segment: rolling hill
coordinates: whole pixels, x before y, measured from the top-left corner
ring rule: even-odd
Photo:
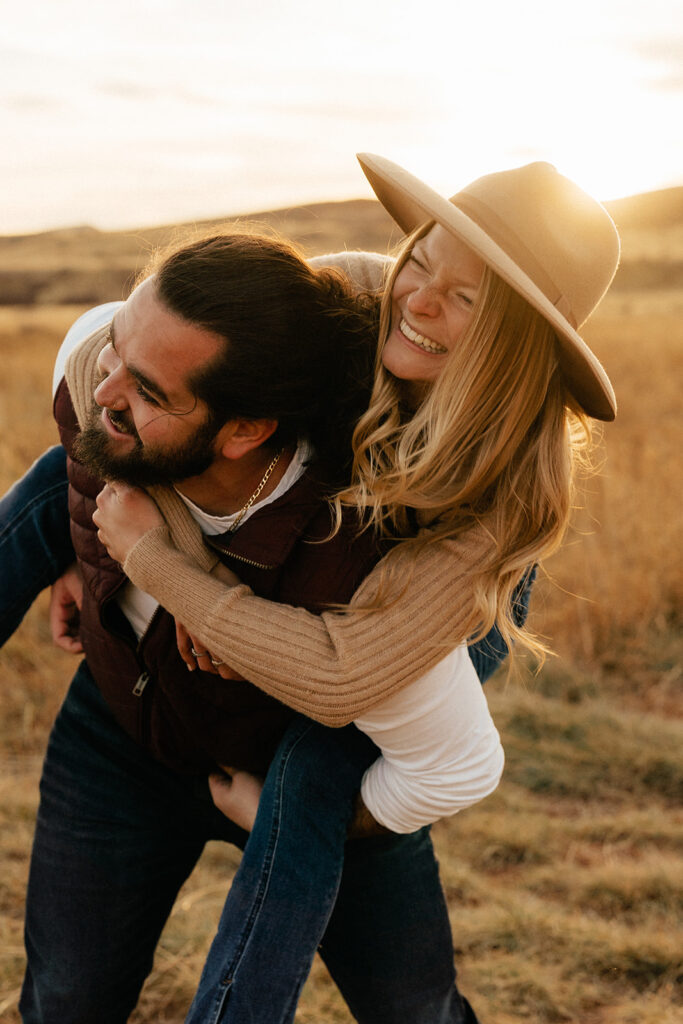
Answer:
[[[379,203],[371,200],[319,203],[237,217],[228,216],[195,224],[106,232],[88,226],[74,227],[33,234],[0,237],[0,305],[33,305],[73,303],[95,303],[124,296],[138,272],[143,269],[152,250],[184,236],[237,222],[264,225],[296,241],[310,255],[346,247],[381,251],[400,240],[400,233]],[[615,285],[618,289],[666,289],[678,287],[683,279],[683,186],[606,203],[622,234],[623,260]]]

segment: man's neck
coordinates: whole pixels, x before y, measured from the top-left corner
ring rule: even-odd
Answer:
[[[277,452],[270,448],[260,447],[239,459],[227,459],[221,456],[201,475],[178,482],[175,486],[179,492],[208,514],[216,516],[227,516],[239,512],[247,503],[258,487]],[[289,447],[284,449],[258,496],[258,501],[262,501],[274,491],[284,475],[294,456],[295,448]]]

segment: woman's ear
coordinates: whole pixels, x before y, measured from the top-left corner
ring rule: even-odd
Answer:
[[[274,434],[278,426],[278,421],[271,419],[235,419],[227,422],[221,429],[217,437],[218,448],[221,455],[227,459],[239,459],[264,443]]]

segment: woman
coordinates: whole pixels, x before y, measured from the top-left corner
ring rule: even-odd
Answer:
[[[557,549],[568,522],[573,464],[588,435],[588,416],[610,421],[617,411],[614,394],[604,369],[576,332],[609,287],[618,262],[619,238],[606,211],[545,163],[482,178],[447,201],[389,161],[365,155],[360,161],[378,197],[409,236],[388,283],[384,297],[377,375],[370,406],[356,428],[353,484],[336,497],[336,507],[355,506],[370,526],[401,541],[358,591],[347,609],[318,616],[258,600],[245,588],[212,581],[172,547],[153,507],[141,495],[105,492],[97,518],[103,537],[135,583],[153,594],[188,627],[198,663],[225,662],[272,695],[329,726],[357,720],[435,666],[444,652],[497,624],[506,642],[539,649],[515,620],[513,594],[525,569]],[[347,814],[325,817],[325,794],[310,785],[293,814],[286,800],[286,773],[294,750],[303,766],[297,782],[344,757],[311,731],[282,750],[270,770],[247,854],[230,895],[202,985],[227,1011],[222,1020],[239,1020],[243,997],[259,983],[259,959],[278,946],[268,925],[268,899],[286,895],[292,918],[309,885],[278,887],[277,862],[255,876],[247,873],[244,863],[293,834],[305,864],[317,867],[315,906],[306,905],[295,956],[287,961],[292,983],[277,1020],[291,1019],[296,996],[332,905],[352,798],[368,759],[358,756],[346,789]],[[373,1020],[399,1019],[420,1021],[466,1019],[445,994],[426,1011],[408,982],[402,991],[386,989],[388,1008]],[[276,891],[257,903],[248,929],[235,923],[250,901],[255,877]],[[328,830],[309,857],[301,816],[307,823],[324,821]],[[203,1020],[206,1003],[195,1002],[189,1020]],[[373,784],[365,777],[361,793],[371,808]]]

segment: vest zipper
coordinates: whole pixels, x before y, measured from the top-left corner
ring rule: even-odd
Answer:
[[[132,690],[132,694],[137,697],[141,697],[151,677],[148,671],[144,670],[139,676]],[[161,605],[157,603],[157,607],[151,617],[143,633],[138,640],[136,647],[136,655],[140,656],[142,644],[149,632],[153,623],[159,614],[161,609]]]
[[[227,557],[235,559],[250,566],[265,570],[273,570],[277,568],[277,564],[263,564],[227,550],[224,550],[215,546],[214,549]]]
[[[150,679],[150,675],[147,671],[143,671],[138,678],[132,692],[136,696],[141,696]]]

